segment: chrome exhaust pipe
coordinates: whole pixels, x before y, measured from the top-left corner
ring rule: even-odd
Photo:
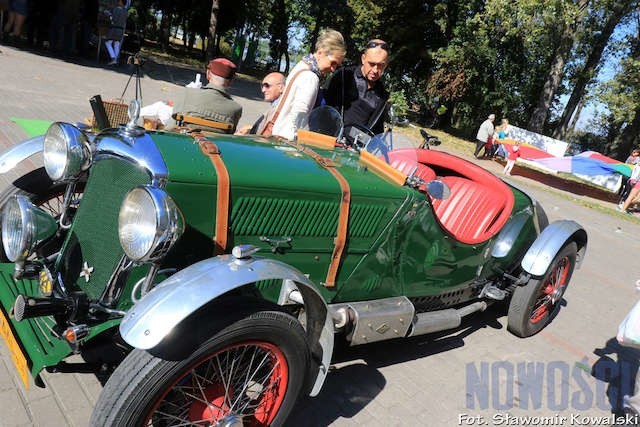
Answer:
[[[458,309],[448,309],[417,314],[414,319],[410,332],[407,336],[416,336],[455,328],[460,326],[463,317],[479,311],[484,311],[488,305],[483,301],[479,301]]]

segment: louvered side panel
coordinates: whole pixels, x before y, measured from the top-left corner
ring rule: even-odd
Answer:
[[[232,208],[231,225],[234,235],[265,235],[269,236],[280,235],[285,235],[307,237],[330,237],[335,235],[337,226],[339,207],[338,202],[304,200],[279,199],[262,197],[254,198],[242,197],[237,200]]]

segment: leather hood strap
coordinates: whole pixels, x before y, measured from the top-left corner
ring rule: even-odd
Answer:
[[[304,147],[302,151],[314,159],[325,169],[335,177],[339,184],[341,189],[341,198],[337,234],[334,240],[334,247],[325,283],[325,287],[331,288],[336,286],[336,278],[338,273],[347,239],[349,216],[351,196],[350,187],[343,175],[338,171],[331,159],[322,156],[317,153],[308,147]]]
[[[215,234],[213,238],[214,244],[214,255],[222,254],[226,251],[228,243],[229,214],[230,202],[230,181],[228,172],[223,160],[219,149],[216,144],[207,139],[202,133],[198,132],[191,133],[200,146],[202,153],[209,157],[215,169],[217,177],[216,223],[215,230]]]

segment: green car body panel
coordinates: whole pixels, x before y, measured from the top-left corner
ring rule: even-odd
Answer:
[[[327,303],[369,300],[403,295],[422,303],[426,309],[437,308],[437,297],[446,294],[463,302],[472,297],[463,292],[474,281],[508,269],[519,259],[536,237],[530,198],[512,187],[515,200],[513,212],[531,211],[522,232],[530,238],[518,240],[509,254],[501,259],[492,259],[489,253],[494,239],[473,246],[458,242],[440,227],[427,196],[418,190],[393,184],[368,170],[359,162],[357,153],[345,150],[315,151],[331,160],[350,185],[351,199],[347,245],[343,254],[335,287],[329,288],[322,285],[326,278],[338,225],[341,191],[336,179],[312,158],[288,144],[273,140],[219,136],[213,139],[219,148],[230,177],[229,250],[237,244],[251,244],[261,248],[260,255],[278,259],[309,275]],[[112,273],[124,256],[117,236],[119,208],[127,192],[136,186],[149,184],[151,180],[147,172],[137,165],[112,158],[104,158],[92,165],[83,197],[56,265],[68,290],[84,292],[92,302],[105,297],[105,287]],[[168,178],[164,188],[182,212],[186,225],[186,231],[162,262],[161,268],[182,268],[213,255],[213,236],[215,232],[217,177],[212,163],[191,136],[160,132],[150,134],[167,166]],[[64,341],[50,338],[54,319],[47,317],[10,322],[29,361],[34,377],[45,367],[55,365],[74,350]],[[38,296],[37,281],[12,279],[13,264],[1,264],[0,269],[0,303],[5,315],[9,315],[17,294]],[[121,294],[108,296],[116,310],[127,310],[132,304],[130,296],[135,283],[144,277],[149,267],[144,265],[132,268]],[[268,299],[277,300],[279,283],[255,283],[255,290]],[[92,326],[90,339],[119,324],[117,319]],[[90,282],[79,276],[84,261],[95,269]]]

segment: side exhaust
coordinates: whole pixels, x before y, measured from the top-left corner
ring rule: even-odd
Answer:
[[[479,301],[458,309],[448,309],[431,312],[421,313],[417,314],[414,319],[411,330],[407,336],[416,336],[455,328],[461,325],[462,318],[478,311],[483,311],[488,307],[487,303],[483,301]]]
[[[346,338],[352,346],[397,338],[416,336],[455,328],[461,325],[462,318],[479,311],[484,311],[488,305],[486,301],[478,301],[457,309],[449,309],[415,314],[415,308],[408,298],[403,296],[360,302],[333,304],[329,306],[334,322],[334,327],[336,331],[342,330],[346,332]]]

